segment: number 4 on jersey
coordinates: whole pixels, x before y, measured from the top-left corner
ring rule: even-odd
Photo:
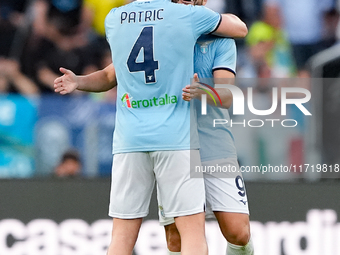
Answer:
[[[145,83],[155,83],[156,81],[155,74],[155,70],[159,69],[158,62],[154,60],[153,47],[153,27],[144,27],[134,45],[127,61],[127,65],[130,72],[140,72],[144,71],[145,75]],[[137,59],[142,49],[143,51],[144,58],[143,62],[137,62]]]

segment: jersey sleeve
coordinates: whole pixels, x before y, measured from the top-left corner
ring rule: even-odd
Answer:
[[[225,38],[223,39],[217,39],[219,40],[219,44],[217,48],[217,51],[215,56],[213,68],[213,72],[217,70],[226,70],[236,74],[236,66],[237,54],[235,41],[232,39]]]
[[[104,24],[105,30],[106,39],[109,43],[110,34],[110,30],[114,27],[114,21],[113,23],[115,13],[117,9],[118,8],[114,8],[110,10],[110,11],[105,18],[105,20]]]
[[[203,6],[191,6],[192,14],[193,30],[197,39],[200,35],[214,32],[218,27],[220,23],[222,18],[220,14],[209,9]]]

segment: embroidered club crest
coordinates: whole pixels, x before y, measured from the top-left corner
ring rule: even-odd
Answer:
[[[206,41],[204,42],[198,42],[200,46],[200,51],[204,54],[206,54],[208,52],[208,48],[209,44],[213,42],[214,41]]]

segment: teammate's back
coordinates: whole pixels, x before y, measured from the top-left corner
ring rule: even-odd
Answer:
[[[106,18],[106,28],[107,38],[111,47],[113,63],[115,67],[118,84],[117,122],[114,137],[114,153],[137,151],[190,149],[190,115],[189,104],[181,99],[182,88],[189,83],[193,73],[193,51],[196,40],[201,34],[211,32],[217,27],[220,16],[204,7],[179,5],[166,0],[154,0],[150,1],[136,1],[132,3],[112,10]]]

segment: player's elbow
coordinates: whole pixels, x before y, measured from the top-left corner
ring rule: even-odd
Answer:
[[[233,19],[234,26],[238,28],[239,33],[240,37],[244,37],[248,34],[248,30],[247,26],[240,18],[235,15],[231,14],[230,17],[232,21]]]
[[[235,36],[233,37],[238,38],[242,38],[246,37],[248,33],[248,29],[246,24],[240,20],[237,20],[237,26],[234,26],[238,28],[236,29],[235,30]]]
[[[245,23],[244,22],[244,27],[243,25],[239,32],[240,33],[239,37],[243,38],[247,36],[248,32],[248,29]]]
[[[239,18],[236,15],[232,14],[223,14],[222,17],[222,24],[221,28],[229,30],[227,32],[228,36],[236,38],[244,38],[248,33],[248,29],[246,24]]]

